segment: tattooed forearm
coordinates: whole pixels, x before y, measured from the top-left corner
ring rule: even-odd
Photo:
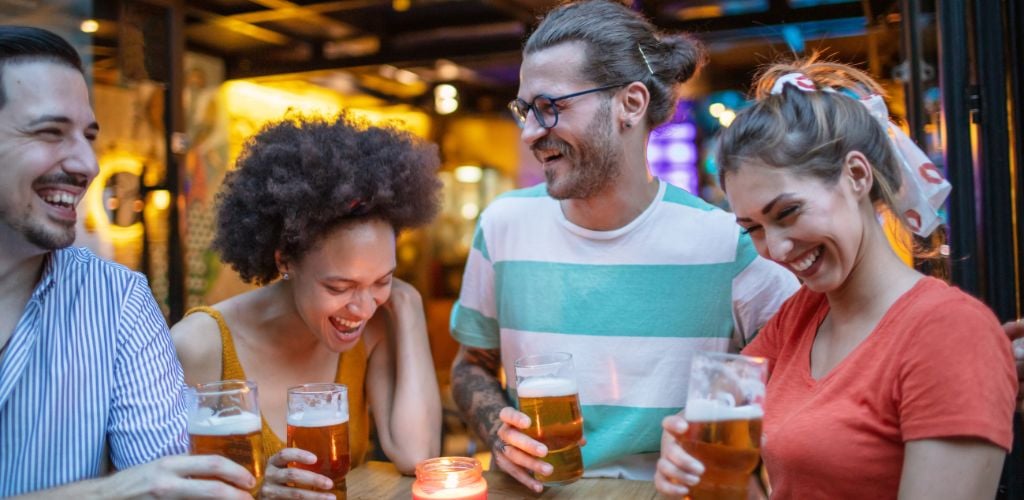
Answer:
[[[498,377],[500,366],[500,351],[496,349],[481,349],[462,346],[453,364],[452,371],[452,389],[454,399],[462,414],[464,419],[483,441],[491,447],[498,441],[497,433],[500,426],[499,412],[502,408],[511,405],[501,387]]]

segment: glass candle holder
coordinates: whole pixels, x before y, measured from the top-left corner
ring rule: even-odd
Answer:
[[[439,457],[425,460],[417,464],[415,473],[416,479],[412,487],[412,500],[487,500],[487,484],[482,475],[482,468],[479,462],[473,458],[463,457]]]

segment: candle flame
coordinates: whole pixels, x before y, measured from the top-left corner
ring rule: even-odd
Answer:
[[[459,482],[458,474],[455,472],[449,472],[444,482],[444,488],[449,489],[457,487]]]

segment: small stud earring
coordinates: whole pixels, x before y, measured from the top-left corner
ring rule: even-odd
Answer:
[[[290,276],[288,272],[284,272],[282,275],[283,280],[289,280],[290,278]]]
[[[630,128],[632,127],[632,123],[628,121],[624,123],[626,128]]]

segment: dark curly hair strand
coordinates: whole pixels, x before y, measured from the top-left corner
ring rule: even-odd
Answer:
[[[343,225],[361,220],[378,219],[389,223],[396,231],[429,223],[438,211],[438,191],[441,184],[436,175],[439,160],[436,146],[391,126],[374,126],[343,113],[334,118],[301,117],[270,124],[248,140],[234,170],[228,173],[218,198],[218,226],[213,245],[223,260],[239,273],[244,281],[263,285],[275,279],[280,275],[273,256],[279,249],[285,259],[296,261],[317,245],[325,235]]]

